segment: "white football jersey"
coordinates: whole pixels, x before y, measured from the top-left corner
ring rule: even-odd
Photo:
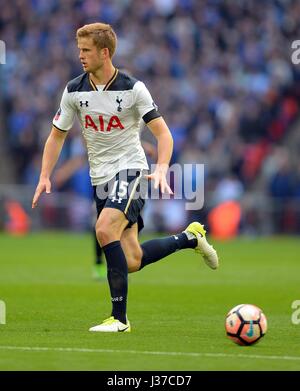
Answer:
[[[53,120],[53,126],[61,131],[68,131],[72,127],[76,114],[79,119],[87,146],[91,180],[93,185],[103,184],[113,178],[120,170],[129,169],[149,169],[144,151],[141,145],[139,134],[141,118],[146,124],[161,116],[145,84],[121,72],[116,69],[112,79],[103,87],[94,85],[87,72],[72,80],[67,84],[62,97],[60,107]]]

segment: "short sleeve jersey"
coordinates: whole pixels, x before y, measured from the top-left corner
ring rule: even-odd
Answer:
[[[59,130],[67,132],[72,126],[77,114],[87,146],[91,180],[93,185],[103,184],[113,178],[118,171],[125,169],[149,169],[144,151],[141,145],[139,134],[141,118],[147,124],[151,121],[161,116],[149,92],[144,83],[116,70],[110,81],[101,89],[94,84],[87,73],[82,74],[68,83],[64,91],[59,108],[53,120],[53,126]]]

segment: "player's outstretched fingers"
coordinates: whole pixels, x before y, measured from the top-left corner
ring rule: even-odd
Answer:
[[[37,203],[41,194],[42,194],[45,190],[47,194],[51,193],[51,184],[50,180],[45,181],[47,182],[39,183],[39,184],[36,189],[33,199],[32,204],[32,208],[35,208],[37,205]]]
[[[167,183],[165,185],[165,192],[171,195],[175,194],[173,192]]]
[[[51,193],[51,183],[52,182],[48,181],[46,183],[46,192],[47,194]]]
[[[38,200],[42,192],[42,191],[38,189],[37,188],[33,198],[32,204],[32,208],[35,208],[37,205]]]
[[[158,177],[157,173],[151,173],[153,174],[145,175],[146,178],[150,180],[154,180],[154,189],[157,189],[159,185],[159,175]]]

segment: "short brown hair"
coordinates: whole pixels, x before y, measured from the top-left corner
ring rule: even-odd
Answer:
[[[99,49],[108,48],[111,59],[115,52],[117,42],[117,38],[115,32],[109,24],[99,23],[94,23],[85,25],[77,30],[76,35],[76,39],[83,37],[91,37],[94,43]]]

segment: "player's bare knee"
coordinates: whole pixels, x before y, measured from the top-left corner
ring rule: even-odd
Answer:
[[[119,233],[118,227],[110,221],[102,221],[100,218],[97,222],[96,227],[96,234],[98,242],[100,243],[102,247],[111,242],[116,240],[120,240],[120,237],[121,233]]]
[[[105,241],[106,243],[107,238],[107,234],[103,228],[104,227],[98,226],[96,224],[96,230],[95,228],[96,234],[97,239],[99,243],[103,248]]]
[[[119,238],[115,231],[111,229],[105,227],[101,227],[96,228],[96,233],[97,239],[100,244],[102,247],[113,241],[118,240],[119,240]]]

